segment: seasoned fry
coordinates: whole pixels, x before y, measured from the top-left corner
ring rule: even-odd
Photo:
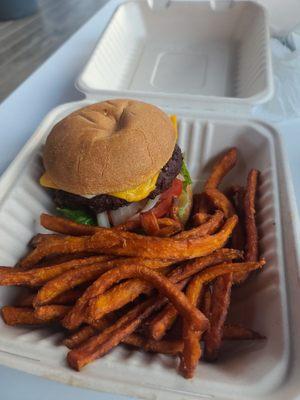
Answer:
[[[61,305],[49,305],[45,306],[39,307],[34,310],[34,316],[38,319],[42,321],[48,322],[50,321],[59,320],[63,318],[70,310],[71,306]]]
[[[81,289],[71,289],[59,295],[53,299],[52,304],[61,305],[70,305],[74,304],[77,299],[83,294],[83,290]],[[21,299],[18,303],[17,306],[28,307],[32,307],[35,302],[36,297],[36,293],[31,293]]]
[[[134,332],[149,315],[164,304],[164,299],[158,300],[154,299],[150,299],[136,306],[130,311],[109,327],[99,334],[92,337],[80,347],[72,350],[68,353],[67,360],[70,366],[76,370],[79,370],[92,361],[104,355],[121,342],[127,337]]]
[[[224,216],[223,212],[217,210],[214,215],[210,216],[209,217],[209,218],[205,223],[201,224],[195,228],[189,229],[191,230],[184,231],[174,236],[176,237],[173,238],[180,239],[197,238],[202,237],[206,235],[210,235],[216,232],[221,226],[224,220]]]
[[[177,355],[181,353],[183,348],[183,340],[167,340],[157,341],[146,338],[136,334],[132,334],[125,338],[122,342],[128,345],[140,348],[147,352],[151,352],[172,355]]]
[[[140,214],[140,223],[144,231],[147,235],[153,236],[157,236],[158,233],[160,229],[158,223],[158,221],[155,215],[152,211],[148,211],[148,212]]]
[[[183,293],[165,277],[156,272],[155,271],[140,265],[131,265],[129,264],[112,270],[105,273],[97,282],[95,293],[98,293],[95,298],[91,290],[90,295],[90,301],[87,308],[86,313],[89,319],[97,320],[99,312],[98,303],[99,296],[114,284],[124,279],[133,278],[139,278],[145,280],[150,283],[172,302],[180,314],[183,314],[192,327],[200,329],[205,329],[207,326],[207,319],[203,316],[201,312],[194,307],[190,305]],[[70,313],[67,317],[68,321],[64,320],[64,326],[72,329],[78,325],[77,319],[73,312],[72,319],[70,317]]]
[[[169,218],[159,218],[158,220],[159,230],[157,234],[157,236],[162,237],[169,237],[174,235],[180,232],[183,228],[181,222],[178,220],[173,219]]]
[[[95,227],[95,226],[79,224],[75,222],[68,219],[43,213],[40,217],[40,224],[45,228],[51,231],[67,235],[77,236],[92,235],[97,232],[97,230],[102,228]]]
[[[29,246],[34,247],[34,248],[48,240],[50,238],[58,238],[61,236],[57,234],[44,234],[38,233],[40,234],[36,234],[31,240],[30,239]]]
[[[175,321],[178,315],[178,313],[175,307],[170,303],[168,303],[153,319],[150,323],[148,327],[148,333],[149,337],[157,341],[161,340],[162,338],[165,334],[171,327]]]
[[[201,306],[201,310],[206,317],[210,320],[211,316],[211,301],[212,299],[211,290],[210,286],[206,286],[204,292]]]
[[[266,337],[257,332],[239,325],[235,325],[225,324],[223,329],[223,333],[222,340],[256,340],[265,339]]]
[[[231,148],[224,156],[215,163],[212,169],[212,171],[204,186],[204,190],[218,188],[219,185],[225,175],[235,166],[237,159],[237,149],[235,148]]]
[[[210,266],[214,265],[228,261],[228,262],[238,258],[242,258],[242,254],[240,252],[229,249],[223,249],[215,251],[212,255],[200,258],[189,262],[182,266],[178,267],[171,272],[168,276],[169,280],[175,283],[184,278],[188,278],[193,275]],[[166,332],[172,325],[178,314],[175,308],[170,304],[165,307],[151,322],[148,328],[148,332],[151,338],[158,340],[164,336]]]
[[[2,267],[0,270],[0,285],[5,286],[12,286],[25,285],[31,287],[41,286],[52,279],[62,274],[67,271],[86,266],[93,264],[99,264],[112,259],[114,257],[106,256],[90,256],[90,257],[71,260],[66,262],[45,267],[37,267],[33,269],[26,271],[21,271],[8,267]]]
[[[36,263],[45,257],[56,253],[69,254],[84,251],[122,256],[140,257],[153,259],[157,257],[176,260],[185,258],[189,259],[206,255],[224,246],[231,234],[237,222],[237,216],[231,216],[225,223],[222,229],[214,235],[183,240],[168,238],[147,237],[133,233],[120,231],[118,232],[108,229],[103,228],[103,231],[92,236],[82,237],[67,237],[63,241],[51,240],[49,245],[40,246],[33,250],[26,260],[28,264]]]
[[[256,224],[255,217],[256,210],[255,206],[255,202],[258,180],[259,174],[259,170],[252,169],[249,174],[247,180],[247,185],[244,198],[245,227],[246,235],[246,240],[245,257],[246,261],[258,261],[258,237]]]
[[[106,262],[93,264],[85,266],[81,266],[73,270],[64,273],[46,283],[38,292],[34,302],[34,306],[43,305],[54,301],[52,300],[62,293],[83,283],[97,279],[102,274],[112,268],[122,265],[130,263],[130,264],[139,263],[150,268],[161,268],[169,265],[173,262],[162,260],[142,260],[138,258],[125,258],[112,260]]]
[[[234,208],[229,199],[221,192],[217,189],[207,189],[205,192],[209,200],[213,205],[215,208],[221,210],[223,213],[225,218],[229,218],[230,217],[236,213]]]
[[[179,368],[183,376],[188,379],[192,378],[201,356],[200,338],[204,330],[198,329],[200,330],[190,329],[189,325],[185,319],[183,322],[183,336],[184,346],[183,351],[180,358],[180,364]],[[196,275],[190,282],[187,287],[186,295],[191,304],[197,307],[199,303],[202,292],[202,284]]]
[[[199,212],[195,214],[194,214],[192,218],[193,222],[193,226],[195,226],[196,227],[205,223],[211,218],[211,215],[207,213]]]
[[[222,338],[223,332],[223,328],[227,315],[230,302],[231,289],[232,285],[232,274],[225,274],[217,278],[213,284],[212,291],[210,314],[210,322],[211,324],[209,329],[206,333],[204,337],[205,346],[205,350],[204,354],[206,360],[212,361],[216,359],[221,345]]]
[[[243,201],[245,232],[245,261],[258,261],[258,236],[255,217],[256,211],[255,203],[258,181],[259,175],[259,171],[253,169],[249,172],[247,180],[247,184],[244,196]],[[249,273],[242,274],[234,274],[234,283],[240,284],[244,282],[248,277]]]
[[[35,310],[29,307],[19,307],[5,306],[1,308],[2,316],[2,317],[4,321],[7,325],[15,326],[16,325],[38,325],[45,324],[45,321],[41,320],[35,316],[34,311]]]

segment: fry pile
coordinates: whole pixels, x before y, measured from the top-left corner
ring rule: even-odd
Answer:
[[[31,250],[14,268],[0,267],[0,285],[28,287],[28,294],[19,299],[16,305],[2,307],[2,318],[7,325],[43,325],[60,324],[68,333],[63,343],[70,349],[66,359],[72,368],[79,370],[94,360],[103,356],[119,344],[129,345],[146,351],[178,356],[180,373],[186,378],[192,378],[200,359],[213,361],[217,359],[223,340],[251,340],[264,338],[259,334],[240,325],[227,324],[233,286],[243,284],[252,272],[261,268],[266,262],[259,258],[258,239],[255,216],[257,186],[259,174],[258,170],[250,170],[245,187],[232,186],[224,192],[219,189],[225,175],[236,165],[238,151],[233,147],[215,164],[201,194],[194,195],[193,210],[186,230],[174,216],[172,209],[168,217],[158,219],[151,211],[143,214],[138,221],[131,221],[115,228],[103,228],[78,224],[60,217],[41,214],[41,225],[53,233],[36,235],[30,242]]]

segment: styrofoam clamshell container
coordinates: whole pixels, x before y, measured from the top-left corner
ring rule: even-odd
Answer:
[[[261,255],[267,259],[267,268],[234,293],[236,300],[230,314],[234,320],[258,331],[267,336],[267,340],[231,344],[223,347],[220,359],[216,364],[200,363],[194,380],[185,380],[175,372],[175,360],[161,356],[150,356],[137,351],[130,351],[120,346],[108,355],[83,369],[80,373],[73,372],[66,364],[65,358],[67,349],[60,344],[61,334],[56,331],[10,327],[0,321],[0,361],[21,369],[65,382],[101,390],[115,391],[145,398],[186,399],[196,396],[238,399],[268,394],[281,384],[284,379],[289,359],[289,324],[287,318],[284,251],[282,239],[279,191],[287,190],[278,179],[279,161],[275,155],[279,151],[278,137],[273,129],[260,123],[245,119],[235,120],[224,117],[210,116],[166,108],[165,112],[177,114],[179,126],[179,144],[185,156],[196,190],[200,190],[201,184],[207,175],[216,156],[231,146],[237,146],[239,154],[238,164],[224,183],[225,187],[229,183],[244,184],[249,168],[258,168],[262,173],[257,217],[261,241]],[[40,155],[44,141],[54,124],[74,110],[89,104],[91,99],[59,106],[46,117],[32,138],[0,181],[0,260],[3,265],[12,265],[26,252],[26,244],[35,233],[39,232],[39,216],[42,211],[51,212],[53,207],[50,197],[39,184],[38,179],[42,172]],[[16,294],[15,288],[0,288],[0,304],[7,304]]]
[[[242,1],[176,1],[152,0],[155,9],[150,8],[146,1],[126,1],[116,11],[77,82],[78,89],[89,96],[99,93],[109,96],[148,98],[167,106],[171,101],[183,107],[190,108],[201,104],[202,108],[217,109],[249,107],[266,101],[272,96],[273,90],[269,38],[268,19],[265,9],[254,2]]]

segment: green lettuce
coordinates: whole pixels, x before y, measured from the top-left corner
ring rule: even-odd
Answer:
[[[181,169],[181,173],[184,179],[183,185],[183,189],[186,191],[187,186],[191,184],[192,184],[192,180],[186,165],[185,161],[183,160]]]
[[[58,207],[56,208],[58,212],[58,213],[62,215],[62,216],[75,222],[81,224],[97,226],[97,222],[95,218],[88,213],[82,210],[77,210],[71,209],[64,207],[62,208]]]

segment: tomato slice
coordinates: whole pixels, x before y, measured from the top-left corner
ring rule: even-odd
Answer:
[[[179,197],[182,191],[183,187],[182,181],[176,178],[172,183],[171,187],[165,191],[161,194],[159,202],[150,210],[149,211],[153,212],[156,217],[160,218],[166,215],[169,211],[172,205],[173,199],[175,197]]]

